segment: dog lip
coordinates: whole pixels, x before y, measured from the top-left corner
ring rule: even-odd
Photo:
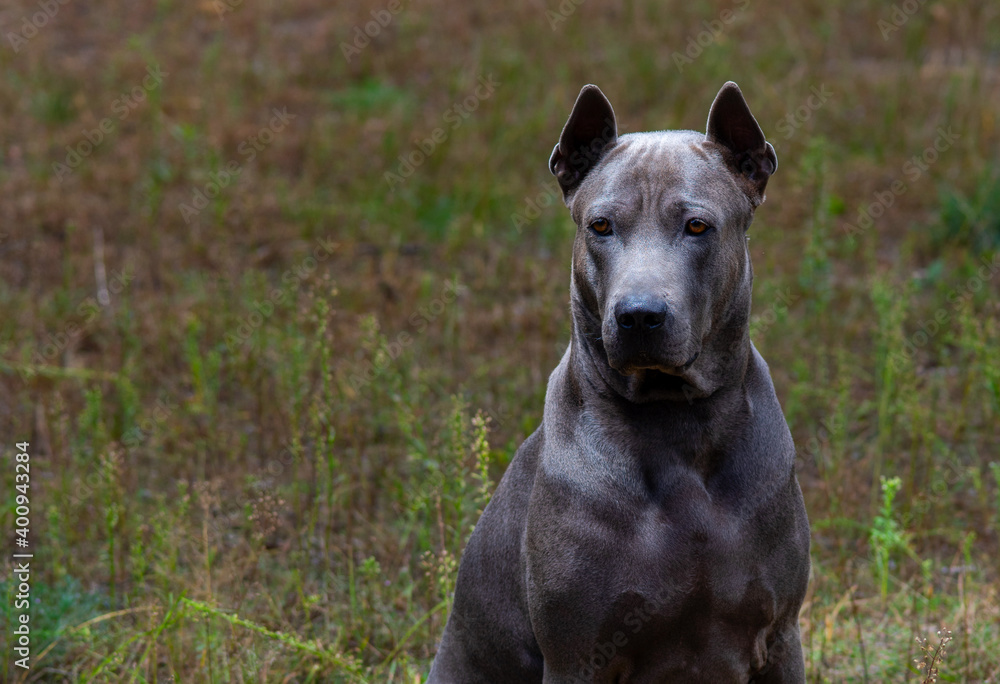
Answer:
[[[682,376],[693,365],[700,355],[700,351],[693,354],[685,363],[677,366],[667,366],[659,363],[651,362],[646,362],[648,357],[642,356],[639,360],[624,364],[616,370],[626,375],[634,375],[644,371],[653,371],[675,376]]]

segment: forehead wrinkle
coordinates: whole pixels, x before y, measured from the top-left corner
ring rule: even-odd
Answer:
[[[701,140],[691,136],[678,141],[674,136],[655,139],[671,168],[683,168],[685,172],[670,174],[670,184],[661,184],[662,193],[657,205],[663,220],[673,218],[678,210],[701,213],[701,217],[713,223],[726,220],[725,207],[730,206],[733,196],[744,201],[745,196],[720,157],[710,149],[706,149]],[[750,210],[748,201],[743,203]]]
[[[621,171],[615,175],[614,188],[617,192],[627,191],[636,201],[635,211],[640,212],[647,206],[654,209],[662,205],[664,197],[675,193],[679,187],[684,187],[684,175],[673,170],[683,163],[676,147],[662,140],[643,136],[619,147],[623,152],[616,161]]]
[[[710,157],[705,148],[701,145],[692,141],[687,144],[688,150],[705,162],[710,164]]]
[[[588,174],[579,197],[614,197],[613,203],[608,207],[636,221],[646,210],[656,212],[656,219],[664,221],[673,217],[678,209],[697,207],[712,214],[727,213],[724,208],[731,205],[733,197],[745,198],[722,158],[710,145],[706,148],[704,134],[691,131],[657,131],[622,135],[598,163],[594,173]],[[586,211],[586,199],[571,206],[571,213],[578,221],[583,218],[576,213]],[[721,214],[704,217],[723,221],[727,218]],[[690,203],[691,198],[703,198],[700,202]],[[747,212],[753,211],[746,200]]]

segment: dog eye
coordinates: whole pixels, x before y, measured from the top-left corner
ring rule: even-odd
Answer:
[[[599,235],[605,236],[611,233],[611,223],[605,218],[599,218],[590,225],[590,229]]]
[[[697,235],[704,233],[709,228],[708,224],[700,219],[694,218],[688,221],[686,225],[687,231],[692,234]]]

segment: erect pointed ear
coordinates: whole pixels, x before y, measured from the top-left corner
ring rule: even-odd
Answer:
[[[743,181],[751,200],[755,206],[762,202],[767,181],[777,168],[776,154],[771,144],[767,142],[761,129],[751,112],[738,86],[730,81],[721,88],[712,105],[708,118],[706,139],[728,149],[727,162],[733,171]]]
[[[617,141],[617,130],[614,112],[610,103],[596,85],[586,85],[581,89],[575,104],[549,160],[550,171],[556,176],[566,198],[577,188],[586,175],[597,163],[605,151]]]

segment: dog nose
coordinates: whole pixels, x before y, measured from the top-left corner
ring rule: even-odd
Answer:
[[[630,297],[620,300],[615,307],[615,317],[619,327],[624,330],[647,332],[661,327],[667,319],[668,309],[665,301],[661,300],[656,301],[643,297]]]

